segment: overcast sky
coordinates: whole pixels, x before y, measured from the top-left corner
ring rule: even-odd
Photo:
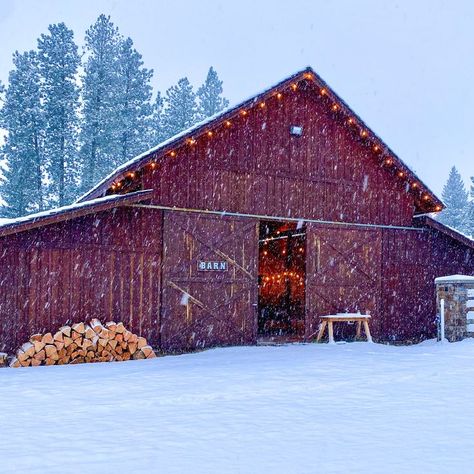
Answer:
[[[210,65],[214,66],[223,80],[225,95],[235,103],[307,65],[311,65],[329,84],[434,191],[440,194],[451,165],[457,165],[466,181],[474,174],[474,2],[470,0],[383,1],[379,0],[338,1],[268,0],[163,1],[141,0],[0,0],[0,80],[6,82],[13,52],[34,48],[38,36],[47,30],[49,24],[63,21],[75,31],[77,42],[82,46],[85,29],[102,13],[109,14],[122,33],[132,38],[146,65],[155,71],[154,86],[163,91],[185,74],[196,85],[202,82]]]

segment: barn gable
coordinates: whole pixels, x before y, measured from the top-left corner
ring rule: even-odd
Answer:
[[[81,201],[103,195],[154,188],[154,204],[178,206],[201,209],[234,210],[291,216],[340,221],[403,225],[411,225],[412,215],[440,211],[444,205],[326,84],[311,68],[307,68],[248,100],[172,138],[125,164],[80,199]],[[291,126],[300,127],[301,135],[290,133]],[[248,198],[255,202],[241,202]]]

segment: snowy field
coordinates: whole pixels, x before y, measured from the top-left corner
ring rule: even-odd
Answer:
[[[201,353],[133,362],[19,369],[0,369],[0,473],[113,473],[136,472],[167,473],[268,473],[327,473],[338,472],[391,473],[474,472],[474,339],[455,344],[438,344],[431,342],[409,347],[393,347],[363,343],[335,345],[293,345],[274,347],[246,347],[209,350]]]

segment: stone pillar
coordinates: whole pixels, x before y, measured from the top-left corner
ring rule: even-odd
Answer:
[[[474,276],[454,275],[435,278],[437,297],[437,313],[440,314],[440,303],[441,299],[445,299],[445,337],[451,342],[458,341],[468,337],[474,337]]]

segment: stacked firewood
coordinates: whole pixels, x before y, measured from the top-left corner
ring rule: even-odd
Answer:
[[[140,337],[126,329],[123,323],[108,322],[104,325],[97,319],[93,319],[89,325],[82,322],[68,326],[63,326],[54,334],[50,333],[33,335],[28,342],[22,345],[17,351],[16,356],[10,363],[10,367],[23,367],[45,365],[52,365],[75,364],[91,362],[99,362],[122,361],[153,358],[155,354],[144,337]]]

